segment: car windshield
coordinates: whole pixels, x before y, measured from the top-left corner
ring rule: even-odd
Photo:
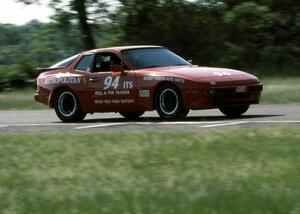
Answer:
[[[66,67],[70,65],[78,56],[78,54],[73,56],[72,56],[57,63],[51,66],[50,68],[57,68]]]
[[[182,58],[165,48],[142,48],[140,49],[131,49],[122,51],[126,59],[138,69],[148,68],[153,67],[176,66],[181,65],[191,65],[191,64]]]

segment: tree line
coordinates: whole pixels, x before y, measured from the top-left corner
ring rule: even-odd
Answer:
[[[257,74],[267,75],[275,73],[286,74],[297,74],[300,67],[300,2],[292,0],[260,0],[252,1],[242,0],[238,1],[230,0],[199,0],[195,1],[173,0],[121,0],[117,1],[89,0],[68,0],[70,1],[50,0],[50,6],[56,10],[51,23],[40,23],[35,20],[22,26],[17,26],[5,24],[0,24],[0,82],[12,79],[27,79],[36,77],[35,67],[48,66],[58,60],[84,50],[111,46],[149,44],[165,46],[187,59],[191,59],[196,64],[207,66],[221,66],[245,70]],[[35,4],[39,1],[23,0],[18,0],[28,4]]]

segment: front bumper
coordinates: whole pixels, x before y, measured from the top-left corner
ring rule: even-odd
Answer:
[[[211,87],[205,88],[203,92],[206,97],[211,99],[211,106],[217,107],[222,106],[246,105],[251,104],[258,104],[260,99],[261,91],[262,93],[263,85],[260,83],[257,84],[245,85],[226,86],[216,87]]]

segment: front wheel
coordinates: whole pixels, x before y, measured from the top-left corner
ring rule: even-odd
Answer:
[[[248,110],[249,106],[250,105],[243,105],[239,106],[229,106],[219,107],[219,110],[224,114],[227,116],[233,117],[242,115],[243,114]]]
[[[79,103],[76,96],[73,92],[69,90],[67,90],[60,92],[55,98],[54,105],[55,111],[58,117],[64,122],[73,122],[80,121],[84,119],[86,115],[86,113],[81,110]]]
[[[129,120],[133,120],[137,119],[142,115],[144,114],[144,111],[139,111],[137,112],[119,112],[120,114],[121,115],[125,118]]]
[[[162,119],[175,119],[179,118],[181,119],[185,118],[189,111],[189,110],[184,108],[183,105],[183,100],[180,92],[178,88],[171,84],[165,84],[160,87],[157,91],[155,95],[155,108]]]

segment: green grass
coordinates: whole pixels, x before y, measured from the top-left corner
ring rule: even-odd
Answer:
[[[300,103],[300,77],[266,77],[261,79],[262,83],[263,81],[264,87],[261,99],[261,103],[266,104],[285,104]]]
[[[177,214],[190,213],[228,214],[245,213],[249,214],[284,213],[296,214],[300,212],[300,127],[281,128],[277,127],[263,128],[248,128],[239,130],[215,131],[203,131],[195,133],[137,133],[94,133],[80,134],[72,133],[49,135],[51,134],[0,134],[0,213],[110,213]]]
[[[48,107],[42,104],[35,102],[34,97],[35,92],[36,94],[36,90],[32,88],[27,88],[22,90],[20,89],[17,90],[15,89],[11,91],[0,92],[0,110],[32,110],[43,109],[47,109]]]
[[[285,104],[300,103],[300,77],[266,77],[262,79],[264,87],[261,99],[261,104]],[[13,109],[17,110],[44,109],[49,109],[45,105],[35,102],[33,98],[36,90],[29,88],[24,90],[13,90],[9,92],[0,92],[0,110],[13,110]]]

